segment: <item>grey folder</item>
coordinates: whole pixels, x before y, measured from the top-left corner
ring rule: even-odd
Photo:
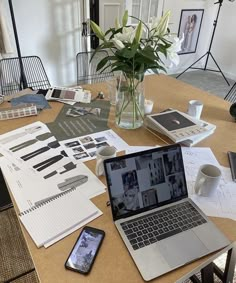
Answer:
[[[186,182],[181,147],[177,144],[161,147],[105,160],[104,165],[113,218],[115,224],[128,250],[141,274],[143,279],[147,281],[164,274],[212,252],[222,248],[230,243],[229,241],[207,217],[188,197],[187,186]]]

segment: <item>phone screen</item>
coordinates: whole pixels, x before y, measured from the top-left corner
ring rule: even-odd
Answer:
[[[65,264],[65,267],[72,270],[82,273],[86,273],[85,274],[89,272],[91,268],[99,248],[105,235],[105,232],[101,230],[86,226],[82,231],[71,252]]]

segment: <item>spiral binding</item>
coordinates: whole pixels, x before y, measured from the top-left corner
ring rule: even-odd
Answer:
[[[50,197],[44,201],[40,202],[39,204],[35,205],[28,209],[20,213],[19,214],[20,217],[29,213],[35,210],[40,208],[40,207],[44,206],[49,203],[57,199],[58,199],[67,194],[70,193],[76,189],[76,187],[73,187],[61,193],[55,195],[51,197]]]

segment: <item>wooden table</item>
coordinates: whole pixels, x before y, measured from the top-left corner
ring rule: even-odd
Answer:
[[[88,276],[84,276],[71,271],[65,270],[64,263],[72,247],[80,232],[80,229],[47,249],[43,248],[38,249],[33,242],[25,229],[22,227],[24,234],[39,276],[43,283],[61,282],[66,283],[90,282],[103,283],[107,282],[118,283],[124,282],[129,283],[133,283],[144,282],[137,269],[119,235],[113,223],[110,207],[105,206],[109,195],[105,193],[93,199],[94,202],[104,214],[89,225],[105,230],[106,236],[98,256],[91,272]],[[229,113],[230,104],[223,100],[175,79],[164,75],[154,75],[145,77],[145,92],[146,98],[154,100],[154,107],[153,112],[158,112],[170,107],[183,111],[187,110],[188,100],[195,99],[201,100],[204,104],[203,112],[201,118],[218,126],[214,134],[198,144],[197,146],[210,147],[218,160],[224,166],[228,166],[228,160],[226,154],[228,150],[236,151],[236,136],[235,131],[236,125]],[[165,145],[162,141],[144,128],[133,130],[123,130],[115,126],[114,117],[114,109],[112,109],[109,118],[109,126],[130,145]],[[5,121],[0,121],[0,134],[34,122],[38,120],[45,122],[49,122],[53,121],[62,107],[62,104],[54,102],[51,110],[45,110],[36,117],[31,117]],[[210,258],[210,255],[158,278],[152,282],[174,282],[200,265]],[[213,221],[225,234],[232,242],[236,240],[236,225],[235,221],[229,219],[210,217]],[[101,90],[106,94],[106,89],[105,84],[88,85],[86,88],[91,90],[94,96]],[[94,172],[95,161],[90,161],[85,164]],[[100,179],[105,182],[104,176]]]

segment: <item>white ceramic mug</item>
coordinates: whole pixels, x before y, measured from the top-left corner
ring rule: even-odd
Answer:
[[[207,197],[213,195],[215,191],[219,184],[221,177],[221,172],[219,168],[213,165],[209,164],[203,164],[199,169],[197,177],[194,188],[196,194],[198,194],[202,196],[206,196]]]
[[[200,118],[202,111],[203,107],[203,103],[201,101],[195,100],[190,100],[188,104],[188,112],[187,110],[188,115],[189,115],[197,119],[201,119]]]
[[[96,152],[96,165],[95,172],[97,176],[105,175],[104,174],[104,168],[103,161],[106,159],[108,159],[116,156],[116,148],[112,146],[104,146],[99,148],[98,148]]]

